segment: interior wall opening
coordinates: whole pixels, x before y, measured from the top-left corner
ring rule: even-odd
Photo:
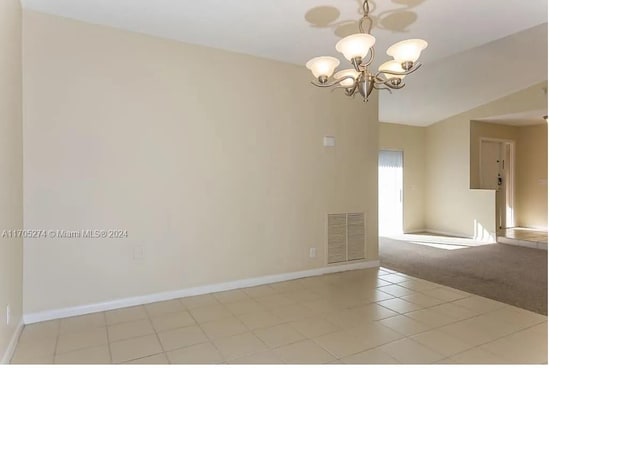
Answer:
[[[403,223],[403,152],[396,150],[381,150],[379,153],[379,182],[378,186],[379,198],[378,202],[379,218],[379,235],[384,236],[404,234]]]

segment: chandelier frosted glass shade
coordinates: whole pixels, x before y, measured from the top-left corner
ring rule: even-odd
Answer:
[[[387,54],[393,57],[396,62],[403,63],[415,63],[419,58],[423,50],[428,46],[427,42],[421,39],[410,39],[408,40],[400,41],[387,49]]]
[[[379,72],[383,73],[388,80],[396,78],[400,79],[404,78],[404,70],[402,66],[399,62],[395,61],[389,61],[382,64],[379,68]],[[389,72],[399,72],[399,74],[387,73]]]
[[[354,34],[341,39],[336,45],[336,50],[344,55],[345,59],[350,62],[353,58],[364,58],[369,54],[369,50],[373,47],[376,41],[375,37],[369,34]]]
[[[340,63],[338,59],[328,56],[320,56],[322,57],[317,57],[310,60],[306,63],[306,66],[312,73],[316,78],[325,77],[331,77],[336,69]]]
[[[347,69],[336,72],[334,76],[335,80],[339,81],[339,86],[346,88],[350,88],[354,86],[360,73],[353,69]],[[351,78],[344,78],[349,77]]]

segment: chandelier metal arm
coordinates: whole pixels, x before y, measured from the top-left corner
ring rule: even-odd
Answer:
[[[369,15],[370,11],[368,0],[363,1],[363,17],[359,21],[359,29],[360,33],[370,34],[371,30],[373,26],[373,21]],[[366,27],[365,25],[366,22]]]
[[[349,79],[353,80],[354,78],[349,76],[345,76],[341,78],[333,81],[333,82],[322,83],[314,81],[311,82],[313,85],[322,88],[330,88],[335,86],[338,85],[344,81]]]
[[[368,68],[373,62],[375,59],[375,48],[373,47],[369,49],[367,56],[359,60],[352,60],[352,64],[355,70],[360,73],[362,72],[366,72]],[[363,60],[368,57],[368,61]]]
[[[357,90],[356,86],[355,86],[348,88],[344,88],[345,94],[345,95],[349,97],[353,97],[355,96],[356,88]],[[331,91],[332,93],[340,89],[339,87],[334,87]]]
[[[374,89],[379,90],[383,90],[387,91],[391,94],[392,94],[392,90],[387,87],[382,85],[375,84],[377,85],[374,85]]]
[[[402,76],[406,76],[412,74],[417,70],[423,65],[420,63],[416,63],[410,70],[401,72],[400,71],[384,70],[380,70],[375,76],[375,78],[380,80],[387,81],[383,79],[382,80],[381,75],[386,74]]]
[[[375,89],[389,89],[398,90],[403,88],[407,85],[403,82],[399,82],[401,83],[395,84],[391,81],[393,80],[387,80],[387,81],[380,83],[377,84],[378,88]]]

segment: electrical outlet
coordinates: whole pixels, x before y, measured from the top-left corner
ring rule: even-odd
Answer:
[[[315,247],[314,248],[310,248],[309,253],[309,257],[311,258],[315,258],[317,255],[317,251]]]
[[[135,247],[134,248],[133,259],[136,260],[143,260],[144,258],[144,254],[143,247],[141,246],[137,246]]]
[[[9,325],[11,321],[11,310],[10,305],[7,305],[6,308],[6,324]]]

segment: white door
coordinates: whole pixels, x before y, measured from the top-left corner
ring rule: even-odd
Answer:
[[[481,144],[479,168],[480,172],[480,186],[484,189],[496,189],[496,229],[500,235],[507,229],[515,226],[514,203],[514,144],[510,141],[488,140],[482,139]]]
[[[496,190],[498,183],[498,170],[502,157],[502,141],[486,140],[482,139],[481,142],[479,169],[480,173],[480,187],[478,188]]]
[[[403,234],[403,153],[400,151],[390,151],[382,150],[379,154],[379,236]]]
[[[514,183],[513,185],[514,175],[512,166],[513,164],[513,144],[509,142],[505,142],[503,145],[503,151],[502,166],[499,170],[499,176],[501,179],[502,183],[499,188],[503,193],[503,200],[501,200],[501,207],[503,207],[503,213],[502,218],[503,222],[502,229],[512,228],[515,227],[514,202]]]

